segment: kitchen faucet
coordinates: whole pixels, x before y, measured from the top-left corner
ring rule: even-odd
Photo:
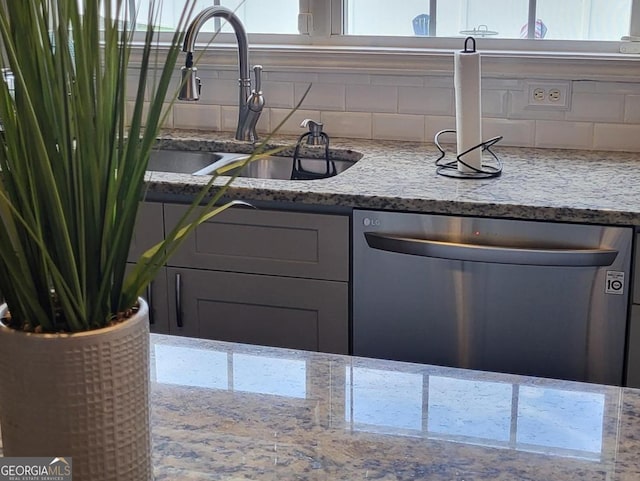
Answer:
[[[193,66],[193,55],[196,38],[203,25],[213,17],[220,17],[228,21],[235,31],[238,47],[239,89],[238,120],[235,139],[246,141],[257,141],[256,126],[265,103],[261,88],[261,78],[262,66],[257,65],[253,68],[255,77],[255,85],[252,91],[249,71],[248,54],[248,39],[245,29],[240,20],[233,11],[221,6],[212,6],[204,9],[193,19],[188,28],[184,40],[183,51],[187,53],[185,66],[182,67],[182,86],[178,98],[182,100],[196,101],[200,98],[201,80],[196,74],[198,69]]]

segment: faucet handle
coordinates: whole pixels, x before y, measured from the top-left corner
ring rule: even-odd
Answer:
[[[255,79],[255,84],[254,91],[258,93],[262,92],[261,91],[261,75],[263,68],[261,65],[256,65],[253,67]]]

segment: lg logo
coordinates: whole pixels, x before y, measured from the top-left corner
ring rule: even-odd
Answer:
[[[366,217],[363,220],[363,224],[365,227],[374,226],[380,226],[381,224],[380,220],[379,219],[375,219]]]

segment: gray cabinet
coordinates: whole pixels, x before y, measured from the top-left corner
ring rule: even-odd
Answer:
[[[636,234],[635,257],[633,271],[634,275],[633,284],[633,303],[631,307],[627,336],[626,379],[626,386],[640,388],[640,251],[640,234]]]
[[[349,218],[344,216],[243,208],[232,208],[200,225],[168,262],[167,275],[169,318],[169,332],[173,334],[266,345],[348,354],[349,276]],[[169,232],[187,208],[183,205],[164,204],[165,232]]]
[[[159,242],[164,238],[164,219],[163,204],[150,202],[141,202],[139,208],[132,240],[129,252],[129,262],[135,262],[143,252]]]
[[[234,207],[214,217],[197,228],[169,261],[169,265],[229,271],[303,278],[349,281],[349,217],[341,216],[256,209],[244,207]],[[165,204],[166,228],[170,229],[186,210],[185,205]]]
[[[167,271],[170,292],[175,293],[169,297],[169,310],[171,317],[171,333],[195,337],[317,351],[345,353],[348,348],[347,320],[348,316],[348,285],[344,282],[293,278],[287,277],[170,267]]]
[[[635,259],[633,267],[634,276],[634,280],[633,285],[634,285],[633,294],[633,304],[640,304],[640,255],[638,252],[640,249],[640,233],[636,235],[636,242]]]
[[[149,313],[150,331],[155,333],[170,334],[167,276],[167,267],[162,267],[154,279],[147,288],[143,296],[147,300],[149,307]]]
[[[141,254],[164,238],[164,220],[163,203],[142,202],[139,207],[138,215],[128,258],[130,269],[134,264]],[[166,268],[162,267],[143,295],[149,305],[150,331],[157,333],[169,333],[169,319]]]
[[[626,386],[640,388],[640,305],[634,304],[631,308],[631,312],[628,333],[627,371],[626,382]]]

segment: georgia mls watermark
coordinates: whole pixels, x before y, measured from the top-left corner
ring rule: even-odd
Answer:
[[[0,481],[72,481],[72,459],[67,457],[0,457]]]

